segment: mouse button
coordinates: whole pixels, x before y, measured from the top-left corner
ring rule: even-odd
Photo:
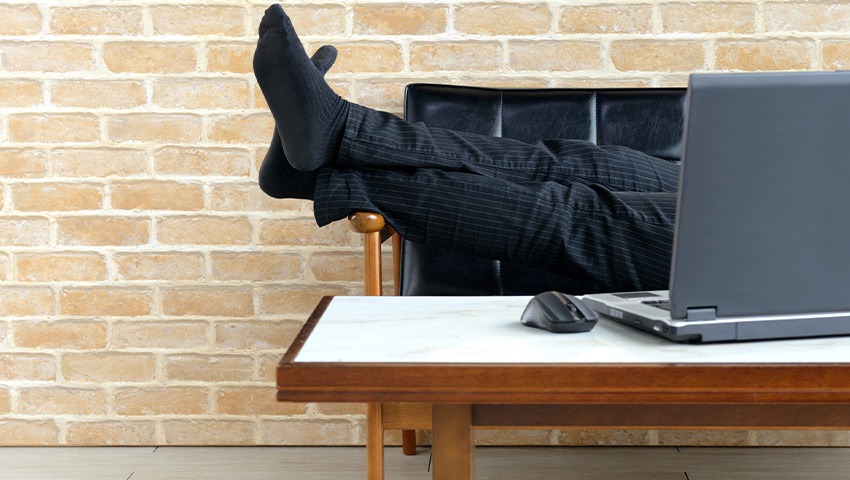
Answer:
[[[598,319],[598,314],[588,306],[585,302],[578,298],[570,295],[573,304],[584,318],[589,321],[593,321]]]

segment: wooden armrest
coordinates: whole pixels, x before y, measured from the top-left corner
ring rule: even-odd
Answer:
[[[400,269],[400,256],[401,238],[392,228],[386,224],[382,215],[371,212],[354,212],[348,216],[350,229],[355,232],[364,234],[364,278],[365,295],[373,296],[382,294],[381,242],[388,237],[392,237],[393,266],[395,295],[399,295]]]

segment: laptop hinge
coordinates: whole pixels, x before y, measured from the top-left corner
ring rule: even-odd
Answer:
[[[707,321],[716,319],[716,307],[702,307],[700,308],[687,308],[686,321]]]

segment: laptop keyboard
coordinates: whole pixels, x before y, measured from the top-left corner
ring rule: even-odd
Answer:
[[[641,303],[648,305],[667,311],[671,311],[671,303],[669,299],[664,299],[660,300],[646,300]]]

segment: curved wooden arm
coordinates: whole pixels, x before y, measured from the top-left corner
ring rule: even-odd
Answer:
[[[350,226],[351,230],[357,233],[369,234],[370,233],[378,233],[385,227],[385,221],[382,215],[371,212],[354,212],[349,215]]]
[[[382,294],[381,248],[381,241],[380,234],[385,225],[385,219],[379,214],[368,212],[354,212],[348,216],[351,230],[355,232],[364,234],[365,258],[364,270],[365,280],[365,294],[371,296],[378,296]]]

